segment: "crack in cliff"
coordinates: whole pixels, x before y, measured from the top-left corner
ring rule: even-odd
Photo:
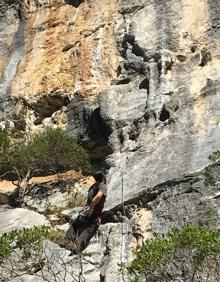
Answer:
[[[130,56],[131,58],[131,54],[135,55],[136,57],[140,57],[145,61],[147,60],[147,56],[145,54],[145,50],[136,42],[135,37],[134,35],[130,34],[125,32],[123,38],[121,42],[120,41],[121,48],[119,49],[121,54],[125,59],[129,59]]]
[[[138,206],[136,207],[146,207],[150,209],[152,209],[149,205],[149,203],[153,201],[161,194],[168,189],[172,189],[172,187],[176,185],[188,183],[193,184],[203,180],[203,176],[202,172],[200,172],[195,173],[183,176],[182,177],[168,180],[153,187],[150,187],[141,191],[131,199],[125,199],[124,204],[127,208],[129,211],[129,206],[136,205]],[[123,213],[123,208],[122,203],[121,203],[107,211],[111,211],[113,214],[117,212]],[[129,212],[128,210],[127,217]]]
[[[147,80],[149,76],[149,67],[147,61],[147,57],[146,57],[144,49],[140,47],[136,41],[135,42],[135,37],[128,35],[126,35],[121,43],[121,47],[119,49],[121,54],[124,59],[125,60],[119,64],[117,71],[117,80],[115,83],[116,85],[127,84],[131,82],[134,79],[139,76],[145,77]]]
[[[67,121],[68,128],[67,129],[71,134],[77,143],[84,147],[88,152],[94,166],[98,170],[102,170],[107,169],[108,165],[105,161],[108,155],[112,154],[113,151],[111,146],[108,141],[108,139],[111,133],[111,128],[106,121],[102,116],[100,112],[100,106],[98,102],[93,104],[93,105],[81,96],[80,92],[77,92],[71,100],[66,109]]]
[[[106,237],[105,248],[104,254],[102,260],[100,264],[100,282],[105,282],[106,273],[108,268],[108,266],[110,262],[111,256],[110,258],[111,250],[111,249],[109,245],[109,236],[110,236],[112,232],[112,228],[110,228],[108,234],[107,239]]]

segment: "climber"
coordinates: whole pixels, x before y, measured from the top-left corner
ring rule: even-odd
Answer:
[[[105,176],[102,172],[98,172],[93,176],[96,182],[90,188],[88,192],[87,201],[83,211],[78,215],[76,219],[75,219],[70,222],[70,226],[66,234],[66,243],[67,241],[66,247],[71,246],[68,248],[72,251],[72,255],[78,253],[84,250],[88,245],[90,240],[95,234],[101,222],[101,216],[107,194],[106,180]]]

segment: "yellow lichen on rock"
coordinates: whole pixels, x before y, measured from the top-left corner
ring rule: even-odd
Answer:
[[[203,36],[209,22],[208,8],[206,0],[195,1],[187,0],[183,0],[182,3],[183,8],[182,13],[182,26],[185,30],[191,36],[195,39],[197,39]]]
[[[83,96],[88,97],[94,96],[99,91],[109,85],[111,80],[116,74],[119,56],[117,52],[116,45],[113,34],[113,30],[115,25],[115,19],[119,20],[117,12],[117,0],[112,1],[106,0],[104,1],[87,1],[77,8],[71,5],[54,1],[54,5],[48,8],[40,9],[27,13],[26,28],[26,50],[25,55],[20,64],[17,75],[13,84],[12,91],[13,95],[25,96],[29,98],[37,97],[44,93],[49,93],[58,90],[71,94],[79,90]]]

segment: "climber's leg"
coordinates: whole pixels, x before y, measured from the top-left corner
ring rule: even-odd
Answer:
[[[84,217],[80,215],[74,220],[71,220],[70,222],[70,226],[66,233],[66,239],[70,240],[70,241],[74,242],[78,236],[82,233],[87,223],[87,218]]]
[[[86,226],[83,230],[79,236],[76,240],[75,242],[76,246],[79,251],[83,251],[88,245],[90,241],[91,238],[95,235],[98,228],[98,224],[93,224]]]
[[[65,239],[66,239],[73,242],[76,240],[77,234],[77,229],[75,229],[73,225],[70,225],[66,233]]]

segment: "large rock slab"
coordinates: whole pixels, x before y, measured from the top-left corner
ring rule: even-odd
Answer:
[[[131,258],[131,246],[132,246],[131,226],[128,221],[123,223],[112,223],[101,226],[96,236],[92,239],[90,244],[86,250],[82,254],[70,256],[70,251],[62,248],[50,241],[45,241],[44,260],[44,264],[41,270],[35,274],[31,275],[26,274],[16,279],[11,279],[10,282],[21,281],[39,282],[48,281],[66,282],[79,281],[90,281],[92,282],[105,281],[109,282],[114,281],[119,282],[124,281],[128,281],[126,277],[122,275],[119,271],[118,265],[121,261],[126,262]]]
[[[79,173],[75,175],[68,172],[60,175],[52,180],[49,179],[52,177],[36,177],[31,179],[30,184],[32,186],[27,194],[24,198],[24,201],[27,206],[41,213],[49,214],[58,213],[58,214],[63,210],[69,209],[78,206],[84,206],[87,195],[88,190],[90,186],[94,183],[93,177],[84,177]]]
[[[0,206],[0,214],[1,218],[0,227],[0,234],[1,234],[12,231],[13,230],[32,227],[34,226],[49,225],[49,222],[44,215],[39,214],[39,213],[22,208],[17,208],[13,209],[8,206],[4,205],[6,206]]]

